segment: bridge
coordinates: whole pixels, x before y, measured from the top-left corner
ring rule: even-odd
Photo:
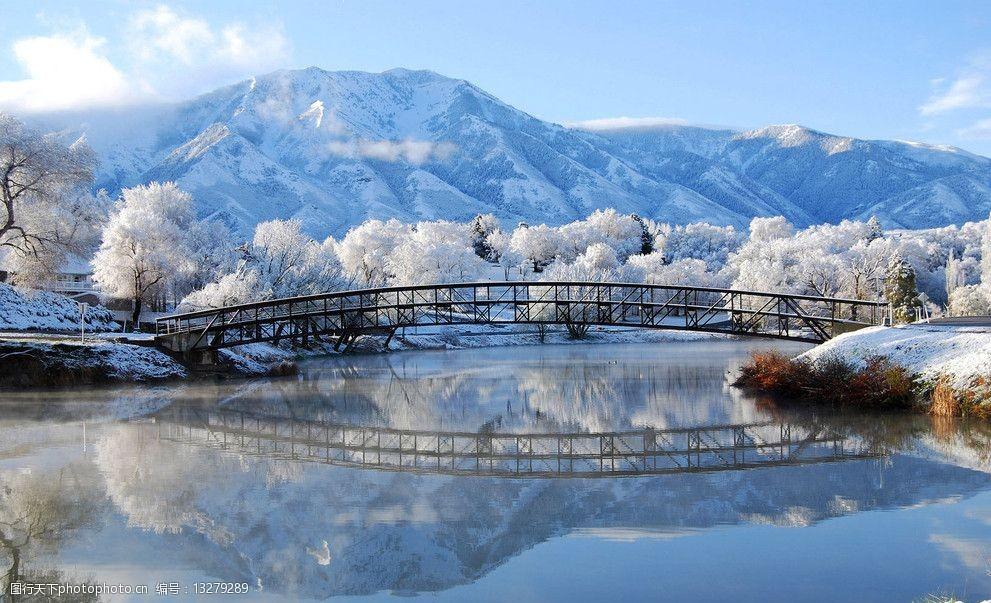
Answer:
[[[385,335],[387,344],[398,329],[407,327],[476,324],[507,324],[564,325],[577,334],[594,325],[696,331],[766,337],[820,343],[842,333],[885,322],[887,307],[883,302],[716,288],[626,283],[558,282],[484,282],[362,289],[263,301],[162,317],[156,320],[156,344],[175,352],[207,351],[250,343],[289,340],[307,345],[312,338],[335,337],[335,348],[347,350],[362,335]]]
[[[804,465],[883,457],[884,452],[820,425],[768,421],[755,423],[589,433],[516,433],[433,431],[333,423],[327,421],[270,415],[236,409],[175,406],[153,416],[160,439],[190,445],[211,447],[246,455],[357,468],[403,472],[520,477],[596,477],[719,472],[784,465]]]

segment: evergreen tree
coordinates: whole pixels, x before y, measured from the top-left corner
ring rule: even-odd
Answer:
[[[885,298],[892,310],[892,322],[902,324],[916,321],[916,310],[922,306],[916,284],[916,276],[915,271],[905,259],[899,256],[894,256],[889,264],[885,281]]]
[[[473,220],[471,226],[471,242],[473,250],[477,256],[487,261],[493,259],[493,250],[488,241],[488,236],[493,232],[498,229],[499,223],[493,214],[478,214]]]
[[[634,213],[631,217],[641,228],[641,236],[640,234],[641,248],[640,253],[644,256],[653,252],[653,237],[645,221],[641,217]]]
[[[875,240],[883,237],[883,232],[881,224],[879,220],[876,216],[871,216],[867,223],[868,230],[867,241],[869,243]]]

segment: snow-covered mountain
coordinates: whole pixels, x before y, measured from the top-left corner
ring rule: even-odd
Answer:
[[[685,126],[585,131],[545,122],[508,105],[467,82],[424,71],[397,69],[382,73],[332,72],[311,68],[259,76],[176,105],[134,108],[100,113],[36,116],[33,122],[69,136],[84,135],[102,159],[97,184],[113,193],[122,187],[153,180],[174,180],[194,194],[201,214],[224,222],[243,234],[264,219],[297,217],[313,235],[338,234],[367,218],[464,219],[489,211],[511,224],[517,221],[560,223],[580,218],[597,208],[609,207],[667,221],[745,225],[752,216],[784,214],[799,225],[879,214],[889,226],[926,227],[986,217],[991,200],[991,160],[956,149],[886,141],[866,141],[828,135],[797,126],[775,126],[747,132]]]

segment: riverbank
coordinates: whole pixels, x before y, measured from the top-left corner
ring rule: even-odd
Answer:
[[[0,373],[0,387],[11,388],[56,387],[122,382],[152,382],[185,377],[189,374],[186,368],[157,349],[137,345],[103,341],[84,342],[67,340],[39,341],[20,339],[0,340],[0,361],[4,369]]]
[[[0,374],[0,388],[60,387],[109,383],[155,382],[198,377],[251,377],[294,374],[297,360],[340,354],[329,341],[314,342],[307,348],[282,347],[264,343],[250,344],[218,351],[216,366],[187,366],[152,345],[151,335],[92,334],[84,343],[73,335],[53,333],[0,333],[0,361],[4,369]],[[548,328],[543,331],[531,326],[470,325],[466,326],[413,328],[395,336],[387,349],[391,351],[480,348],[503,346],[527,346],[549,344],[653,343],[695,341],[728,336],[694,332],[652,331],[618,328],[593,328],[584,339],[569,339],[566,329]],[[359,338],[351,353],[383,353],[387,351],[382,336]]]
[[[895,327],[873,327],[842,335],[790,360],[773,353],[756,353],[742,370],[737,386],[774,393],[788,398],[869,408],[907,408],[945,416],[968,415],[991,418],[991,326],[962,326],[919,323]]]

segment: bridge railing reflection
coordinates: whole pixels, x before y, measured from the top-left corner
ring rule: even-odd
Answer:
[[[653,475],[734,470],[766,466],[810,464],[879,457],[882,452],[823,428],[773,422],[592,433],[484,433],[414,430],[344,424],[263,415],[239,410],[176,407],[155,415],[159,438],[187,444],[204,445],[244,454],[280,459],[383,470],[468,475],[546,477],[588,477],[630,475]]]

